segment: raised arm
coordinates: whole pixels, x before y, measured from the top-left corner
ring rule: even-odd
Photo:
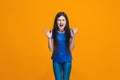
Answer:
[[[70,51],[72,51],[74,47],[74,37],[78,30],[77,28],[72,29],[74,30],[70,30],[71,35],[70,42]]]
[[[54,45],[53,42],[54,44],[52,36],[52,31],[50,31],[47,29],[46,28],[45,33],[48,38],[48,47],[51,52],[53,52]]]
[[[48,38],[48,47],[51,52],[53,52],[53,47],[54,49],[53,45],[54,47],[53,42],[53,38]]]
[[[74,34],[72,30],[70,30],[71,35],[70,42],[70,51],[72,51],[74,47],[74,38],[73,34]]]

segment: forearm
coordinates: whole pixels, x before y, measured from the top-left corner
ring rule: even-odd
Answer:
[[[53,52],[53,42],[52,38],[48,38],[48,47],[51,52]]]
[[[70,39],[70,51],[72,51],[74,47],[74,37]]]

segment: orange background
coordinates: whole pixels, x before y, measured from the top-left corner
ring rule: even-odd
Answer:
[[[48,48],[48,42],[47,38],[43,33],[45,28],[47,27],[50,29],[52,29],[54,21],[55,15],[60,11],[64,11],[68,16],[71,28],[78,27],[78,33],[75,38],[75,47],[73,51],[72,50],[73,60],[72,65],[71,80],[120,80],[120,21],[120,8],[119,4],[120,4],[119,0],[51,0],[1,0],[0,3],[0,38],[0,80],[54,80],[54,78],[51,57],[51,53]]]

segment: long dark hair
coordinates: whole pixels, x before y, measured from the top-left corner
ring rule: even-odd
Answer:
[[[53,29],[53,34],[54,44],[54,48],[53,52],[54,54],[56,50],[58,45],[57,38],[57,34],[58,28],[57,21],[58,17],[63,16],[65,17],[66,21],[66,26],[64,27],[66,38],[66,47],[69,53],[71,54],[70,47],[69,49],[70,43],[70,31],[68,18],[65,12],[58,12],[55,17]]]

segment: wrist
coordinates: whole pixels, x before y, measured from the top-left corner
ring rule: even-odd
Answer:
[[[74,36],[72,36],[71,39],[74,39]]]
[[[48,39],[53,39],[50,37],[48,37]]]

